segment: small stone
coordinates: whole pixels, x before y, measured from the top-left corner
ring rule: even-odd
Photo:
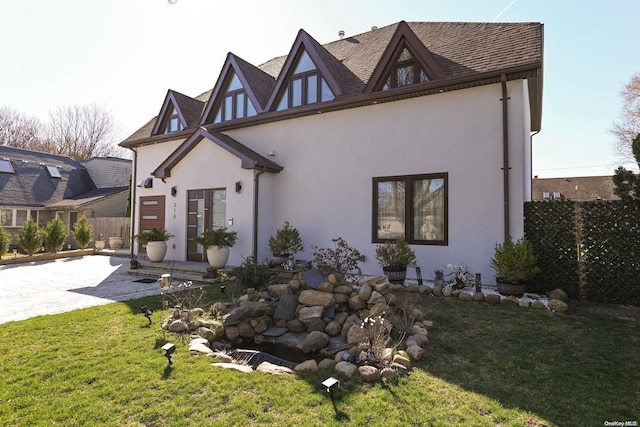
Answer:
[[[359,298],[363,301],[368,301],[371,296],[373,289],[367,284],[363,284],[358,293]]]
[[[442,291],[443,296],[448,297],[452,296],[454,290],[453,289],[451,286],[446,286]]]
[[[318,371],[318,366],[316,361],[312,359],[310,359],[298,364],[294,369],[296,371]]]
[[[293,279],[289,281],[289,287],[295,292],[299,290],[301,286],[301,285],[300,281],[296,279]]]
[[[388,305],[396,305],[398,301],[398,297],[397,294],[393,293],[389,293],[385,295],[384,296]]]
[[[408,337],[407,340],[411,340],[418,344],[419,346],[423,346],[427,344],[428,343],[428,339],[427,335],[419,334],[413,334]]]
[[[398,374],[396,370],[389,367],[386,367],[381,370],[381,377],[386,379],[387,380],[392,382],[396,382],[398,378]]]
[[[344,281],[343,280],[342,276],[338,273],[330,273],[328,277],[328,281],[333,284],[340,284]]]
[[[353,292],[353,287],[350,285],[342,285],[335,287],[334,292],[335,293],[337,293],[349,295]]]
[[[381,377],[381,373],[380,370],[372,366],[366,365],[358,367],[358,371],[363,381],[371,383],[379,381]]]
[[[347,294],[339,293],[334,293],[334,297],[336,305],[337,304],[343,304],[347,302],[349,297]]]
[[[459,299],[463,301],[472,301],[473,297],[472,295],[466,292],[460,292],[459,295]]]
[[[475,292],[473,296],[473,301],[480,302],[481,302],[485,301],[485,297],[483,293],[481,292]]]
[[[409,368],[411,367],[411,363],[409,358],[401,355],[399,353],[393,356],[393,362],[401,365],[405,367],[405,368]]]
[[[311,331],[307,336],[302,346],[302,350],[306,353],[312,353],[316,352],[322,348],[327,346],[329,342],[329,336],[323,332],[317,331]]]
[[[209,355],[213,355],[213,352],[209,346],[203,343],[195,341],[192,341],[189,345],[189,351],[197,352]]]
[[[331,293],[333,293],[334,292],[335,284],[328,282],[322,282],[319,286],[318,290],[322,292]]]
[[[300,333],[306,331],[306,326],[303,322],[298,319],[293,319],[293,320],[286,322],[286,328],[291,331]]]
[[[251,327],[250,323],[246,321],[241,321],[237,326],[239,332],[239,336],[243,338],[250,339],[254,337],[255,333],[254,329]]]
[[[433,290],[432,289],[429,285],[423,284],[424,285],[419,285],[419,287],[418,291],[420,294],[429,295],[431,294]]]
[[[513,295],[510,295],[500,299],[500,305],[509,306],[518,306],[518,301],[517,297]]]
[[[531,308],[536,309],[542,309],[546,308],[545,304],[543,302],[535,300],[531,305]]]
[[[416,284],[410,284],[406,286],[406,292],[411,293],[418,293],[419,291],[419,286]]]
[[[294,292],[288,284],[273,284],[275,285],[271,285],[267,288],[269,292],[274,298],[279,299],[284,295],[292,294]]]
[[[333,369],[335,366],[337,362],[333,359],[329,358],[325,358],[317,364],[318,371],[319,370]]]
[[[407,348],[407,352],[411,358],[411,359],[416,360],[421,360],[424,354],[426,353],[424,349],[419,346],[410,346]]]
[[[442,285],[435,285],[432,292],[434,296],[440,296],[442,295],[443,287]]]
[[[256,369],[256,371],[273,374],[277,375],[281,375],[296,374],[292,369],[282,366],[275,364],[270,363],[265,361],[260,364]]]
[[[372,305],[383,303],[386,303],[386,300],[383,295],[376,291],[373,291],[370,298],[367,300],[367,304]]]
[[[176,319],[178,320],[175,320],[169,324],[168,329],[170,332],[174,332],[179,333],[186,331],[188,328],[188,323],[181,319]]]
[[[485,301],[490,304],[492,305],[496,305],[500,304],[501,297],[497,294],[489,294],[485,296]]]
[[[549,308],[554,311],[557,312],[563,312],[568,310],[568,306],[566,303],[559,299],[550,299],[549,302]]]
[[[364,301],[357,295],[350,297],[348,301],[349,308],[354,311],[358,311],[364,309],[365,307],[365,301]]]
[[[566,292],[559,288],[556,288],[549,293],[549,299],[558,299],[566,303],[567,302],[569,301],[568,294],[567,296]]]
[[[349,313],[345,312],[340,312],[335,315],[334,320],[338,322],[343,326],[346,320],[349,316]]]
[[[307,326],[307,330],[308,332],[317,331],[324,332],[327,324],[322,319],[318,318],[315,318],[311,320],[311,321]]]
[[[529,308],[530,304],[530,302],[528,299],[522,298],[518,300],[518,305],[521,307],[525,308]]]
[[[324,331],[330,336],[336,336],[340,335],[342,329],[342,325],[337,321],[333,320],[327,324]]]
[[[263,319],[262,319],[258,321],[256,326],[253,327],[254,331],[258,334],[261,334],[266,331],[269,327],[269,326],[265,320]]]
[[[228,341],[232,342],[236,341],[239,337],[239,332],[238,327],[234,326],[228,326],[224,328],[224,334]]]
[[[353,377],[353,376],[358,369],[356,365],[346,361],[339,361],[335,366],[335,370],[343,374],[349,378]]]
[[[349,348],[354,347],[361,343],[369,343],[369,338],[368,331],[364,328],[360,327],[360,325],[353,325],[349,330],[347,336],[347,341]]]
[[[298,316],[299,320],[306,324],[308,324],[315,319],[321,319],[324,308],[323,306],[313,306],[311,307],[302,307],[299,312]]]
[[[335,300],[332,293],[323,292],[318,290],[309,289],[302,291],[298,297],[299,303],[308,306],[318,306],[327,307],[334,304]]]

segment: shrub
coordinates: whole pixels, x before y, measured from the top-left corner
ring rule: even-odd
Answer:
[[[75,238],[81,248],[81,249],[85,249],[88,245],[91,240],[92,236],[94,232],[94,226],[87,221],[86,217],[82,217],[74,226],[74,232]]]
[[[216,246],[220,248],[229,247],[229,248],[234,246],[237,240],[237,232],[233,231],[232,232],[228,231],[226,227],[222,227],[220,228],[215,228],[210,230],[204,231],[201,235],[196,238],[196,242],[202,245],[206,248],[210,246]]]
[[[63,222],[60,218],[55,218],[46,225],[45,230],[45,247],[48,252],[52,253],[56,253],[62,249],[67,238],[69,233],[69,229]]]
[[[33,219],[29,218],[28,220],[18,232],[18,243],[21,248],[31,256],[32,255],[39,250],[43,243],[45,230],[40,229],[37,223]]]
[[[0,226],[0,257],[7,253],[11,240],[11,236],[9,234],[4,228],[1,224]]]
[[[243,285],[244,288],[248,288],[261,289],[273,283],[275,278],[274,272],[269,271],[268,265],[261,264],[256,262],[253,256],[244,257],[242,264],[234,269],[232,274],[236,276],[238,282]]]
[[[272,254],[278,256],[290,255],[301,251],[304,249],[299,232],[296,228],[291,226],[289,222],[285,221],[283,228],[276,230],[276,236],[271,236],[268,243]]]
[[[414,266],[416,261],[416,257],[415,253],[404,239],[401,238],[393,242],[386,242],[382,245],[377,246],[375,255],[381,267],[385,268],[390,271],[401,271],[410,266]]]
[[[531,243],[524,238],[519,239],[515,243],[509,235],[503,244],[496,244],[494,256],[490,262],[491,267],[495,270],[496,277],[508,282],[522,284],[533,278],[540,270],[537,265],[537,261],[533,253],[533,249]]]
[[[314,263],[316,268],[321,275],[326,277],[332,273],[339,273],[342,277],[346,278],[361,274],[361,269],[357,266],[363,257],[358,250],[352,247],[342,238],[338,237],[331,240],[335,243],[335,248],[319,248],[314,245],[313,250]]]
[[[151,241],[166,241],[175,236],[163,229],[156,228],[152,228],[151,230],[143,232],[133,237],[137,238],[140,243],[145,244]]]

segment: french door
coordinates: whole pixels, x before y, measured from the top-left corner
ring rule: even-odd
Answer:
[[[212,189],[188,190],[187,219],[187,260],[192,261],[206,261],[206,254],[202,246],[195,241],[196,237],[200,235],[204,231],[216,228],[224,227],[226,223],[226,189],[223,188]]]

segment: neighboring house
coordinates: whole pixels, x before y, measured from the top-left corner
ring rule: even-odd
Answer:
[[[35,219],[42,228],[54,217],[60,217],[70,229],[83,216],[90,218],[106,216],[124,216],[127,201],[128,184],[104,188],[97,188],[89,172],[82,163],[65,156],[15,148],[0,145],[0,224],[14,236],[19,230],[29,217]],[[18,243],[13,237],[12,248]],[[114,182],[118,184],[121,178],[114,178]],[[75,246],[75,242],[71,238],[69,242]],[[129,163],[129,177],[131,161],[124,161]]]
[[[532,182],[532,200],[538,201],[568,200],[581,202],[585,201],[606,200],[615,200],[620,199],[614,193],[615,186],[612,180],[612,176],[566,177],[568,178],[539,178],[535,176]]]
[[[306,249],[296,257],[311,260],[313,247],[334,247],[330,239],[340,236],[364,254],[363,273],[382,273],[374,257],[376,244],[404,236],[416,251],[418,263],[427,279],[446,263],[466,264],[471,271],[483,273],[485,282],[492,281],[489,263],[496,242],[503,241],[507,233],[519,238],[523,233],[523,204],[531,195],[531,135],[541,129],[543,25],[538,23],[437,23],[404,21],[322,45],[301,29],[288,53],[256,67],[230,52],[212,90],[193,99],[169,89],[158,115],[120,144],[134,151],[134,233],[156,225],[176,235],[169,243],[169,260],[203,260],[203,250],[193,239],[209,227],[226,226],[238,233],[238,242],[231,252],[230,265],[240,265],[242,258],[256,252],[259,259],[269,258],[268,239],[286,220],[299,229]]]

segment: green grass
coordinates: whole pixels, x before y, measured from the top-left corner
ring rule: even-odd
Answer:
[[[140,311],[140,306],[162,307],[159,296],[0,325],[0,425],[112,425],[116,426],[235,425],[321,426],[330,425],[380,425],[565,426],[604,425],[604,421],[640,420],[640,332],[637,319],[619,319],[614,316],[586,314],[578,309],[565,315],[519,308],[497,307],[442,298],[425,297],[420,301],[427,318],[434,321],[427,354],[410,376],[401,378],[397,384],[365,384],[344,378],[333,403],[320,383],[329,376],[330,372],[307,373],[294,376],[275,376],[259,373],[248,374],[211,367],[212,358],[189,355],[185,341],[173,334],[163,334],[158,325],[165,314],[157,310],[150,329]],[[159,348],[169,340],[178,346],[170,368]],[[227,295],[239,290],[229,285]]]

